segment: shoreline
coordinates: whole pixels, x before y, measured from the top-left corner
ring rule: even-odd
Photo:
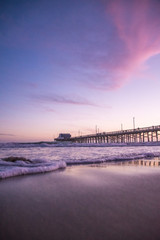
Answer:
[[[160,213],[159,209],[160,193],[160,173],[158,167],[141,166],[113,164],[107,165],[103,164],[91,165],[68,166],[65,170],[58,170],[45,174],[41,174],[21,176],[10,178],[0,182],[0,210],[1,214],[0,227],[0,239],[4,240],[11,239],[17,240],[22,239],[26,240],[29,239],[48,239],[74,239],[78,240],[83,239],[91,240],[108,239],[151,239],[158,240],[160,232]]]
[[[96,165],[98,167],[114,165],[125,165],[142,166],[159,167],[160,165],[160,157],[151,157],[148,155],[149,156],[145,158],[143,157],[124,158],[122,162],[122,158],[114,160],[105,160],[99,161],[101,160],[83,161],[71,161],[67,162],[63,161],[52,162],[42,162],[38,161],[34,163],[33,160],[28,159],[19,157],[10,157],[2,159],[5,162],[1,163],[2,165],[2,169],[7,163],[6,167],[10,166],[13,170],[9,169],[5,171],[4,170],[0,171],[0,181],[5,180],[5,179],[20,176],[31,175],[47,173],[62,169],[65,169],[71,166],[81,166],[85,165],[88,166],[92,166]],[[42,164],[43,163],[43,166],[38,164]]]

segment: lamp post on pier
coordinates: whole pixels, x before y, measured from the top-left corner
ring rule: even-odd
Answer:
[[[135,129],[135,117],[133,117],[133,129]]]

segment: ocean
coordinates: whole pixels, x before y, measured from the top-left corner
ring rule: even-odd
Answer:
[[[93,164],[122,161],[123,162],[127,160],[129,161],[133,160],[144,159],[149,160],[156,159],[160,160],[160,147],[158,144],[152,145],[126,145],[124,144],[120,145],[112,144],[114,145],[98,144],[85,144],[63,143],[47,143],[44,142],[40,143],[0,143],[0,179],[3,179],[9,177],[28,174],[41,173],[52,171],[63,168],[65,168],[69,165],[86,164]],[[13,162],[4,160],[9,157],[18,157],[19,159]],[[23,158],[29,159],[31,162],[24,161]],[[154,165],[158,165],[158,163]]]

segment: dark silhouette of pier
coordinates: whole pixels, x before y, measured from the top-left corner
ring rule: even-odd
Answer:
[[[108,132],[96,133],[97,134],[84,135],[73,137],[67,140],[78,143],[137,143],[152,142],[156,142],[160,141],[160,125],[157,126],[154,126],[142,128],[138,128],[125,130]]]

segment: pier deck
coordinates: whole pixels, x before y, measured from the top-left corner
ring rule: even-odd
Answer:
[[[160,141],[160,125],[156,126],[154,126],[142,128],[131,129],[118,131],[106,132],[99,133],[88,135],[84,135],[75,137],[71,137],[69,141],[80,143],[128,143],[147,142],[156,142]]]

